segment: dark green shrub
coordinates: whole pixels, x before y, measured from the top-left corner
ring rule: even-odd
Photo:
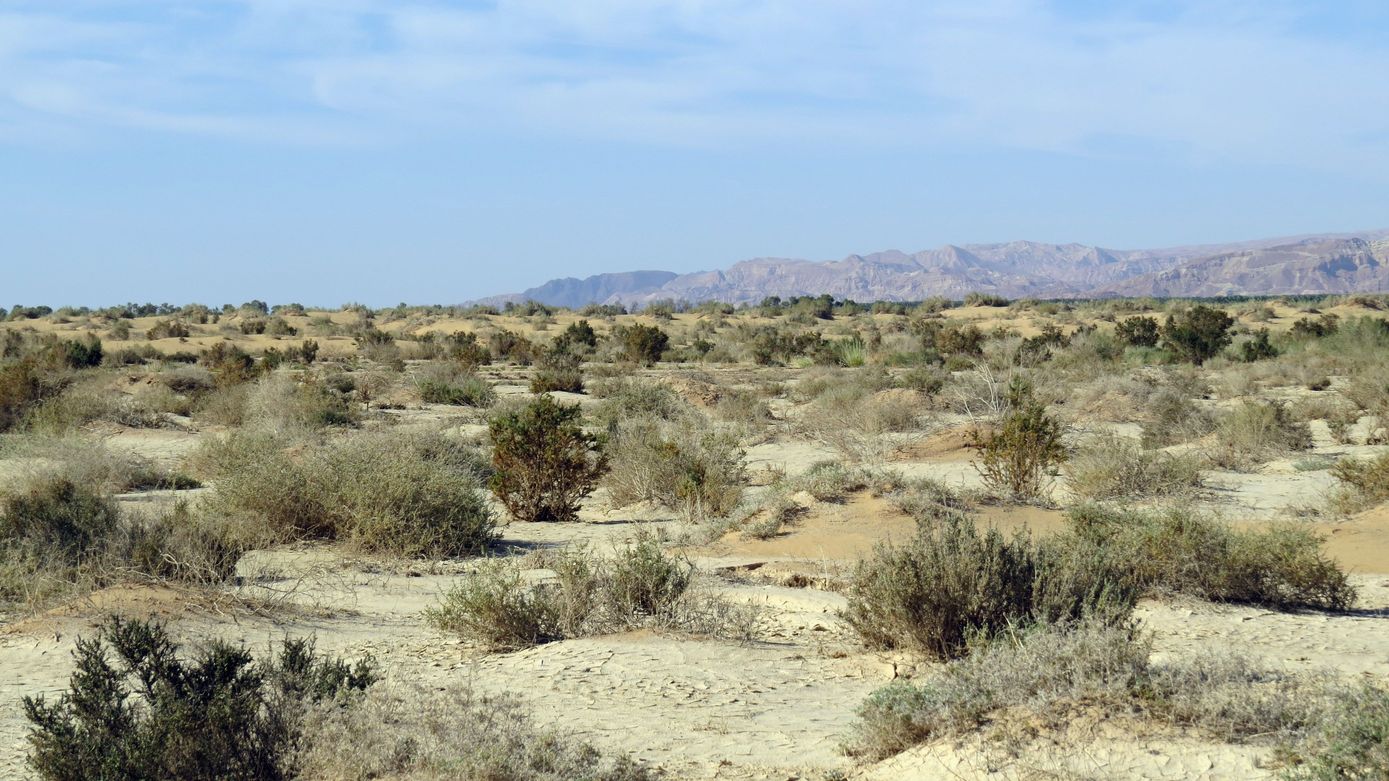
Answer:
[[[1146,316],[1134,316],[1119,322],[1116,326],[1116,334],[1119,339],[1129,346],[1142,347],[1156,347],[1159,341],[1159,324],[1155,318]]]
[[[596,348],[598,341],[597,334],[587,320],[580,320],[569,325],[556,340],[556,345],[576,352]]]
[[[243,350],[232,343],[223,341],[215,344],[200,354],[199,362],[212,372],[219,386],[224,387],[238,384],[255,378],[259,373],[255,360]]]
[[[1008,307],[1010,303],[1009,299],[1000,295],[978,292],[969,292],[964,299],[964,306]]]
[[[179,659],[179,648],[160,624],[112,618],[93,639],[79,639],[74,654],[77,667],[66,693],[51,705],[42,697],[24,699],[25,716],[31,722],[29,766],[45,781],[183,779],[190,781],[273,781],[295,777],[294,753],[302,738],[302,721],[306,705],[347,692],[364,690],[377,679],[374,663],[365,658],[354,665],[316,655],[312,642],[286,639],[278,655],[257,662],[247,650],[216,641],[190,659]]]
[[[1242,361],[1248,363],[1274,358],[1280,354],[1278,349],[1270,343],[1268,328],[1258,330],[1251,339],[1240,346],[1240,356]]]
[[[61,362],[69,368],[78,369],[101,366],[103,358],[103,347],[99,338],[92,334],[88,334],[79,340],[65,340],[60,343],[61,355]]]
[[[1235,320],[1224,312],[1205,305],[1197,305],[1174,315],[1169,315],[1161,331],[1163,346],[1177,358],[1198,365],[1220,353],[1231,341],[1229,330]]]
[[[580,421],[580,407],[559,404],[543,394],[521,408],[496,415],[489,423],[494,473],[491,488],[515,519],[526,521],[570,521],[576,519],[579,501],[593,490],[602,474],[607,471],[607,461],[598,438],[583,431]]]
[[[651,365],[659,361],[669,345],[669,336],[661,328],[640,324],[635,324],[630,326],[620,327],[614,330],[613,335],[622,347],[622,354],[627,360],[643,365]]]
[[[43,371],[32,356],[19,359],[0,362],[0,432],[10,431],[19,425],[30,411],[38,406],[44,399],[61,391],[61,385],[54,382],[52,377]]]

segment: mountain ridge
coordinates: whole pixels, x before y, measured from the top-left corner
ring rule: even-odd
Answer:
[[[1389,291],[1389,229],[1343,233],[1324,233],[1153,249],[1122,250],[1078,243],[1056,244],[1024,240],[981,244],[950,244],[913,253],[892,249],[824,261],[761,256],[737,262],[726,268],[680,274],[667,271],[618,272],[552,280],[516,294],[495,296],[475,302],[495,304],[532,300],[554,306],[577,307],[589,304],[621,304],[637,306],[664,299],[694,302],[716,300],[735,304],[755,303],[769,296],[829,295],[860,300],[919,300],[936,296],[958,299],[973,291],[1009,297],[1080,298],[1104,297],[1317,294]]]

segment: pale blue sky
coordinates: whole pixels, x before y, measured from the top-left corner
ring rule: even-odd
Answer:
[[[858,252],[1021,238],[1143,247],[1389,226],[1389,13],[1384,2],[912,0],[499,0],[495,2],[373,0],[0,0],[0,304],[142,301],[448,303],[524,288],[552,277],[644,268],[696,271],[763,255],[831,259]]]

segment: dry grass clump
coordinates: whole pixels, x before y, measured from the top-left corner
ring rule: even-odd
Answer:
[[[924,405],[914,392],[891,388],[891,378],[879,371],[842,370],[808,378],[797,386],[797,393],[812,400],[798,414],[798,428],[807,436],[836,450],[853,462],[874,462],[882,459],[898,445],[887,435],[916,431]]]
[[[1138,442],[1112,435],[1107,435],[1093,439],[1074,453],[1067,463],[1066,470],[1072,490],[1079,496],[1090,499],[1111,499],[1128,497],[1175,496],[1200,488],[1202,461],[1193,454],[1173,454],[1143,449]]]
[[[607,759],[589,744],[537,727],[517,699],[485,697],[463,687],[433,688],[376,685],[349,709],[329,703],[310,711],[306,719],[304,744],[297,756],[300,780],[309,781],[366,781],[383,778],[418,781],[646,781],[659,777],[626,756]]]
[[[1326,721],[1340,689],[1317,678],[1302,678],[1260,669],[1241,657],[1214,654],[1194,659],[1155,664],[1151,660],[1151,641],[1130,626],[1086,622],[1044,625],[1027,630],[1012,629],[962,659],[951,662],[923,684],[895,683],[872,694],[860,709],[860,721],[850,747],[855,752],[878,760],[929,740],[964,733],[992,723],[1027,723],[1035,730],[1039,721],[1052,730],[1064,730],[1068,716],[1078,708],[1098,709],[1110,716],[1142,717],[1157,724],[1193,728],[1222,740],[1295,740]]]
[[[156,579],[198,584],[218,583],[230,578],[243,551],[220,524],[207,517],[193,514],[184,504],[153,518],[126,515],[107,492],[60,474],[44,474],[0,498],[0,604],[37,606],[58,598],[130,580]]]
[[[1351,513],[1384,501],[1389,501],[1389,452],[1370,459],[1342,459],[1336,462],[1331,471],[1341,483],[1340,489],[1332,497],[1333,506],[1341,512]]]
[[[1155,511],[1130,510],[1091,504],[1074,508],[1071,513],[1072,533],[1056,540],[1055,544],[1088,547],[1103,551],[1123,562],[1123,568],[1149,592],[1185,594],[1215,601],[1252,603],[1284,608],[1346,609],[1354,603],[1356,593],[1343,570],[1321,551],[1321,538],[1307,525],[1288,523],[1250,530],[1236,529],[1217,518],[1181,506]]]
[[[1020,625],[1094,617],[1112,621],[1125,619],[1138,597],[1138,586],[1107,551],[1087,546],[1046,543],[1039,545],[1022,535],[1007,539],[995,529],[979,532],[970,518],[948,515],[934,522],[922,524],[918,535],[904,546],[880,545],[872,558],[858,564],[850,587],[845,618],[868,646],[881,649],[903,648],[937,659],[957,658],[967,653],[970,643]]]
[[[612,377],[590,383],[589,394],[602,400],[591,412],[591,418],[595,425],[606,430],[622,420],[632,418],[651,418],[663,420],[675,420],[690,416],[695,412],[694,407],[683,399],[669,385],[628,377]]]
[[[743,452],[732,434],[699,424],[690,417],[672,424],[644,417],[624,420],[613,425],[605,450],[609,459],[609,472],[602,478],[614,507],[621,507],[640,501],[650,501],[679,511],[688,519],[726,516],[741,500],[745,478]]]
[[[508,651],[566,638],[612,633],[639,627],[652,627],[747,639],[751,634],[755,614],[694,589],[694,565],[686,559],[666,554],[654,536],[642,534],[634,544],[618,551],[611,559],[600,558],[587,549],[571,549],[558,553],[551,565],[555,578],[531,583],[514,560],[489,561],[474,575],[453,588],[425,617],[437,628],[457,634],[491,651]]]
[[[301,381],[285,373],[275,373],[261,378],[247,388],[240,423],[250,428],[282,434],[294,434],[313,431],[331,426],[356,426],[360,420],[360,410],[341,390],[330,385],[307,378]]]
[[[60,476],[80,485],[114,494],[153,490],[184,490],[200,487],[200,482],[180,471],[170,469],[148,458],[126,451],[110,448],[100,441],[79,436],[51,438],[39,436],[10,437],[5,454],[35,459],[42,464],[34,469],[34,474]]]
[[[1381,779],[1389,777],[1389,692],[1366,682],[1358,687],[1340,691],[1321,719],[1298,740],[1285,741],[1281,752],[1288,767],[1285,776],[1291,781],[1343,781],[1347,779]]]
[[[1211,455],[1213,462],[1222,467],[1233,469],[1248,469],[1278,457],[1310,449],[1312,445],[1311,434],[1306,422],[1295,420],[1286,404],[1276,402],[1244,402],[1221,418],[1214,431],[1215,445]]]
[[[475,448],[440,434],[361,433],[326,445],[312,445],[261,432],[237,432],[224,440],[209,442],[194,459],[213,479],[215,488],[208,509],[244,519],[246,533],[257,543],[309,539],[343,540],[365,551],[413,557],[453,557],[480,553],[495,537],[495,520],[480,489],[487,471]]]
[[[488,383],[463,365],[455,363],[430,363],[415,380],[415,386],[421,400],[426,403],[479,407],[490,407],[496,400],[496,393]]]

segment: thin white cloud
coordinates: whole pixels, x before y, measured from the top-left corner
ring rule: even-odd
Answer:
[[[373,137],[379,141],[480,129],[668,144],[755,144],[988,145],[1101,155],[1117,148],[1155,149],[1189,158],[1389,174],[1389,115],[1377,109],[1389,99],[1389,52],[1362,38],[1343,40],[1302,30],[1302,7],[1291,1],[1169,4],[1161,20],[1111,7],[1101,14],[1071,16],[1040,0],[830,2],[826,0],[498,0],[494,3],[367,0],[228,0],[200,3],[149,0],[89,0],[70,5],[30,4],[0,17],[0,137],[26,126],[63,123],[78,131],[114,124],[152,131],[314,143]]]

